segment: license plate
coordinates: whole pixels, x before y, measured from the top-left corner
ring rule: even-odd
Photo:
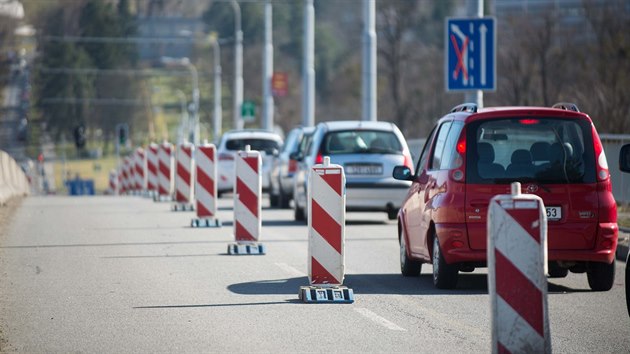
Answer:
[[[345,165],[344,168],[346,174],[351,175],[379,175],[383,173],[383,169],[382,165],[370,164],[353,164],[349,165]]]
[[[561,207],[553,206],[554,207],[549,206],[551,207],[546,207],[546,211],[547,219],[550,220],[557,220],[561,219],[562,215],[562,211]]]

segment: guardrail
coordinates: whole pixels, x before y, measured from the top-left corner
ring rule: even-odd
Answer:
[[[15,196],[25,196],[29,194],[30,188],[29,182],[24,172],[12,157],[3,151],[0,151],[0,205],[4,205],[9,199]]]
[[[613,193],[617,202],[626,203],[626,204],[630,203],[630,174],[623,173],[618,169],[619,153],[622,145],[630,143],[630,134],[600,134],[600,138],[604,149],[609,167],[609,172],[611,177]]]

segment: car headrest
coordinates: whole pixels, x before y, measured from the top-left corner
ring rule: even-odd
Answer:
[[[530,152],[534,161],[549,161],[549,153],[551,145],[547,142],[536,142],[532,144],[530,148]]]
[[[516,149],[512,154],[511,159],[511,163],[518,164],[530,164],[532,161],[532,157],[531,153],[527,150],[523,149]]]
[[[489,143],[482,142],[477,144],[477,154],[479,158],[479,162],[484,163],[490,163],[494,162],[495,155],[494,150],[494,149],[490,143]]]

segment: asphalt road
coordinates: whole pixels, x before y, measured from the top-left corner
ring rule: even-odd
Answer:
[[[169,212],[169,205],[137,197],[31,197],[24,200],[7,223],[0,228],[0,351],[37,352],[440,352],[488,352],[490,347],[489,303],[485,270],[461,276],[458,289],[450,291],[436,290],[431,283],[430,266],[424,266],[422,277],[406,279],[399,274],[396,226],[383,214],[351,213],[347,215],[346,242],[346,285],[355,290],[355,304],[302,304],[297,297],[299,287],[307,284],[307,231],[304,225],[292,222],[292,211],[263,209],[263,242],[267,247],[266,256],[228,256],[225,249],[232,240],[231,200],[222,198],[219,217],[225,226],[218,229],[193,229],[188,226],[193,212]],[[622,263],[617,263],[617,277],[613,290],[606,292],[590,292],[585,274],[571,274],[565,279],[550,279],[549,307],[553,351],[572,353],[626,353],[630,351],[630,321],[625,305]]]

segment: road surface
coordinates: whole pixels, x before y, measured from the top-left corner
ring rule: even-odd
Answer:
[[[230,199],[221,199],[219,217],[225,226],[217,229],[188,228],[193,212],[169,212],[169,205],[138,197],[27,197],[0,230],[0,349],[4,351],[33,352],[344,352],[488,352],[490,348],[489,302],[485,270],[462,275],[457,290],[436,290],[432,284],[430,265],[425,265],[419,279],[400,276],[395,223],[387,220],[385,214],[351,213],[347,215],[346,244],[346,285],[354,289],[356,300],[354,304],[303,304],[298,299],[298,287],[307,284],[307,226],[293,222],[291,210],[263,209],[263,229],[261,241],[267,246],[267,256],[228,256],[225,249],[232,240],[232,211]],[[570,274],[566,279],[550,279],[549,308],[553,351],[573,353],[627,353],[630,349],[630,321],[625,306],[622,263],[617,263],[617,277],[613,290],[606,292],[590,292],[585,274]]]

